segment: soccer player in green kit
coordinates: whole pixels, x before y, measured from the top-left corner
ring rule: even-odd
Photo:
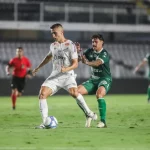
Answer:
[[[148,79],[149,83],[147,92],[148,98],[148,103],[150,103],[150,54],[147,54],[145,58],[137,65],[134,71],[135,74],[142,66],[143,66],[147,64],[148,64],[149,68],[149,72]]]
[[[100,34],[94,34],[92,37],[92,48],[90,48],[83,52],[83,55],[80,56],[80,60],[85,64],[91,67],[91,77],[85,82],[78,86],[78,92],[83,95],[88,94],[96,94],[97,102],[98,102],[98,106],[100,117],[100,121],[97,126],[99,128],[103,128],[107,127],[106,124],[106,103],[104,97],[106,95],[110,88],[112,83],[112,78],[110,70],[109,63],[110,58],[108,53],[103,47],[104,43],[104,39],[102,35]],[[78,42],[76,45],[78,51],[80,51],[80,45]]]

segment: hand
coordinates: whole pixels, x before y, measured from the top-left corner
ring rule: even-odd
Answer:
[[[32,70],[32,74],[34,77],[39,70],[39,68],[35,68],[37,69]]]
[[[76,50],[77,48],[77,53],[80,53],[82,50],[80,46],[80,43],[79,42],[75,42]]]
[[[81,57],[82,63],[87,64],[88,62],[88,61],[85,56],[86,55],[82,55]]]
[[[31,79],[32,77],[32,75],[28,74],[27,73],[26,78],[27,78]]]
[[[67,72],[67,68],[62,66],[61,69],[62,74],[63,73]]]
[[[9,76],[10,74],[10,72],[6,72],[6,75]]]
[[[133,72],[133,74],[136,74],[137,70],[138,72],[138,67],[136,67]]]

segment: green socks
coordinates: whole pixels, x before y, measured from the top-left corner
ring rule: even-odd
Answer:
[[[104,123],[105,123],[106,117],[106,104],[104,98],[99,98],[98,101],[98,107],[100,115],[100,120]]]
[[[147,91],[148,97],[148,101],[150,101],[150,86],[149,86]]]

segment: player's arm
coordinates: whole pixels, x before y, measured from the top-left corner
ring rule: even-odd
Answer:
[[[9,64],[5,67],[5,71],[7,75],[10,75],[10,71],[11,67]]]
[[[7,75],[10,75],[11,70],[13,67],[13,65],[14,59],[11,59],[5,68],[5,71]]]
[[[48,53],[44,59],[42,61],[32,72],[33,76],[34,75],[39,71],[39,69],[49,62],[52,58],[52,55]]]
[[[76,69],[78,66],[78,57],[76,45],[74,43],[70,43],[70,50],[71,58],[72,62],[70,66],[66,67],[62,66],[61,71],[61,72],[65,73],[63,72],[68,72],[68,71]]]
[[[94,61],[91,61],[91,62],[86,59],[85,55],[83,55],[81,59],[82,59],[82,63],[83,63],[90,66],[97,67],[100,65],[104,63],[102,59],[98,59]]]
[[[78,56],[78,61],[79,63],[82,59],[81,60],[82,52],[82,48],[80,47],[80,43],[78,42],[73,43],[75,44],[77,50]]]
[[[134,72],[135,73],[142,67],[146,64],[147,64],[147,59],[145,58],[135,67]]]
[[[78,58],[74,59],[72,59],[72,65],[68,67],[63,67],[62,65],[61,72],[65,73],[63,72],[68,72],[68,71],[76,69],[78,66]]]

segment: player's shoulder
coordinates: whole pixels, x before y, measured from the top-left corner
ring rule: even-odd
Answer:
[[[94,52],[93,48],[89,48],[85,50],[84,49],[84,53],[87,53]]]
[[[146,58],[149,58],[150,57],[150,53],[147,53],[146,56]]]
[[[14,61],[18,60],[18,57],[14,57],[10,59],[10,61]]]
[[[23,59],[28,60],[30,59],[26,56],[23,56]]]
[[[68,39],[67,40],[65,43],[65,46],[73,46],[71,45],[75,46],[74,42]]]
[[[52,46],[53,47],[59,45],[59,43],[58,42],[54,42],[50,44],[50,48]]]

